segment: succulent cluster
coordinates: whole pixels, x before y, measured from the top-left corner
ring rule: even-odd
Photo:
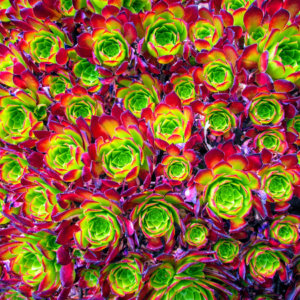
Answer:
[[[42,299],[53,300],[255,300],[300,300],[300,143],[300,0],[53,0],[0,0],[0,300]]]

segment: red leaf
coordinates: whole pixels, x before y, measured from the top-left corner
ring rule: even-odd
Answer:
[[[263,18],[263,14],[262,10],[255,6],[250,6],[250,7],[246,12],[244,16],[244,23],[247,30],[250,34],[258,27],[260,26]]]
[[[137,31],[133,23],[131,22],[127,22],[126,24],[125,22],[123,29],[124,27],[124,37],[130,45],[137,39],[138,35],[137,36]]]
[[[67,63],[68,59],[68,55],[67,51],[63,48],[59,49],[59,50],[56,56],[56,60],[58,64],[63,65]]]
[[[57,260],[59,264],[64,265],[68,265],[71,261],[70,253],[69,252],[69,248],[64,248],[62,245],[57,251]]]
[[[177,94],[174,92],[169,93],[171,94],[166,95],[165,102],[167,104],[171,106],[172,107],[177,107],[181,108],[181,101]]]
[[[30,165],[36,168],[43,168],[43,162],[44,154],[38,152],[34,152],[32,153],[27,157],[27,161],[28,161]]]
[[[60,270],[60,276],[61,282],[63,287],[70,287],[72,286],[75,279],[75,274],[73,262],[71,262],[67,265],[62,265],[61,269]]]
[[[187,5],[189,6],[185,7],[185,11],[184,15],[183,20],[188,24],[192,22],[196,22],[196,21],[198,17],[198,6],[196,5]]]
[[[221,161],[224,159],[224,152],[216,148],[212,149],[208,152],[205,155],[204,159],[207,166],[207,168],[211,169],[212,168],[216,165]]]
[[[272,18],[269,24],[269,31],[276,28],[281,30],[284,29],[284,28],[289,20],[290,16],[289,12],[288,11],[284,9],[281,9],[275,13]]]

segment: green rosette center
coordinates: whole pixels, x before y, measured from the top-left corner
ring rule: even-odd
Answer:
[[[94,86],[98,84],[99,84],[99,77],[100,77],[95,65],[91,64],[88,60],[85,59],[77,63],[74,67],[74,74],[81,79],[84,85],[89,86]]]
[[[206,237],[205,232],[198,227],[193,227],[190,232],[190,239],[197,243],[198,242],[200,242]]]
[[[140,281],[141,281],[142,277],[141,275],[136,268],[133,268],[133,263],[131,264],[122,263],[117,267],[110,272],[109,276],[109,280],[112,285],[113,290],[115,291],[119,294],[127,294],[135,292],[138,289]]]
[[[117,149],[112,151],[110,158],[112,159],[111,164],[116,168],[123,168],[127,165],[131,163],[133,160],[132,154],[130,150],[121,148],[122,149]]]
[[[69,113],[77,118],[81,117],[86,118],[92,115],[92,110],[90,105],[88,105],[85,101],[82,101],[75,103],[72,107]]]
[[[169,213],[162,207],[157,207],[151,206],[146,209],[145,209],[144,213],[142,217],[142,224],[144,229],[147,233],[148,235],[152,237],[157,236],[161,236],[170,229],[170,228],[173,224],[173,220],[170,217]]]
[[[155,36],[156,40],[159,45],[164,46],[171,43],[174,44],[176,41],[176,37],[173,32],[169,30],[166,26],[162,26],[156,30]]]
[[[218,131],[223,131],[227,129],[228,125],[228,117],[223,113],[219,112],[215,112],[210,116],[209,120],[211,128],[212,129]]]
[[[200,28],[199,28],[196,33],[196,37],[199,39],[204,39],[204,38],[209,36],[211,35],[211,31],[210,28],[208,28],[204,26]]]
[[[289,190],[290,183],[287,179],[282,176],[279,176],[273,175],[270,180],[269,186],[269,190],[270,190],[272,194],[279,194],[284,193],[288,188]]]
[[[167,286],[172,279],[173,278],[173,274],[170,274],[170,268],[169,271],[165,269],[159,269],[156,273],[151,280],[152,286],[155,288],[165,286]]]
[[[119,45],[117,41],[111,38],[109,39],[103,43],[102,48],[103,53],[109,57],[113,57],[117,55],[120,51],[120,49]]]
[[[278,257],[274,255],[273,254],[273,253],[269,251],[264,251],[266,252],[259,255],[255,258],[255,263],[254,267],[257,272],[262,275],[266,275],[270,272],[271,273],[272,272],[280,267],[280,261]],[[252,263],[252,258],[251,261]]]
[[[232,210],[236,210],[236,209],[241,207],[243,202],[243,198],[247,195],[244,195],[244,191],[239,185],[232,183],[228,183],[223,185],[222,185],[218,190],[216,194],[216,203],[218,208],[221,212],[228,213]]]
[[[112,227],[112,224],[102,216],[103,217],[96,217],[87,221],[88,230],[90,234],[90,238],[95,241],[101,242],[102,241],[106,244],[113,240],[115,231]]]
[[[8,122],[8,126],[12,129],[12,131],[21,129],[23,126],[24,122],[26,118],[26,114],[23,109],[22,107],[11,107],[7,110],[9,114]]]
[[[267,149],[271,149],[276,148],[278,143],[277,139],[273,136],[266,136],[263,140],[263,144]]]
[[[18,182],[19,179],[22,174],[22,169],[18,162],[14,160],[13,160],[9,162],[8,162],[3,165],[2,172],[5,177],[10,179],[11,182]]]
[[[133,111],[138,111],[138,112],[142,111],[142,109],[146,108],[148,104],[148,99],[146,95],[142,93],[138,93],[138,92],[131,98],[130,103],[130,105]],[[150,94],[149,95],[150,97]]]
[[[257,27],[252,33],[252,38],[257,41],[261,39],[265,36],[265,30],[261,27]]]
[[[192,83],[184,81],[178,83],[175,88],[175,92],[178,94],[181,99],[188,99],[193,96],[193,95],[195,91],[194,85]]]
[[[284,226],[281,226],[278,232],[280,237],[285,240],[288,240],[292,235],[293,237],[294,232],[293,231],[290,227],[291,226],[286,225],[282,225]]]
[[[291,36],[290,38],[286,38],[279,44],[278,49],[279,56],[281,59],[283,65],[285,66],[289,65],[293,67],[295,72],[299,71],[300,67],[300,49],[299,44],[300,46],[300,40],[298,36]]]
[[[181,162],[175,162],[177,163],[173,163],[170,167],[169,170],[170,174],[174,177],[179,177],[185,173],[186,173],[187,169],[186,171],[186,166]]]
[[[65,145],[58,145],[60,146],[53,147],[53,155],[55,163],[59,166],[63,168],[65,168],[67,164],[71,161],[72,157],[71,152],[69,147]]]
[[[211,82],[219,84],[224,82],[225,76],[225,70],[219,67],[220,68],[217,68],[211,71],[208,75]]]
[[[179,127],[179,123],[177,119],[170,120],[166,119],[168,120],[164,120],[161,125],[161,133],[163,134],[167,134],[171,135],[174,132],[175,128]]]
[[[50,89],[51,93],[56,95],[59,94],[64,93],[66,88],[66,84],[64,79],[62,78],[55,78],[53,83],[51,84]]]
[[[40,37],[42,38],[37,38],[35,41],[36,51],[36,55],[40,58],[48,58],[51,54],[51,50],[55,45],[54,41],[53,41],[52,37]]]
[[[260,119],[264,120],[268,120],[269,119],[274,115],[275,111],[274,107],[265,103],[260,103],[262,104],[259,104],[257,109],[257,113]]]
[[[295,118],[294,125],[294,127],[299,134],[300,132],[300,118]]]

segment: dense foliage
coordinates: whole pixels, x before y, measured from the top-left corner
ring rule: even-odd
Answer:
[[[0,300],[42,299],[53,300],[89,299],[106,300],[300,300],[300,117],[300,0],[186,0],[0,0]]]

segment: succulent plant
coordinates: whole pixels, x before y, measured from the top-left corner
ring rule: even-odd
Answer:
[[[187,224],[184,236],[184,241],[190,246],[200,249],[205,247],[208,241],[209,230],[208,229],[205,225],[203,221],[195,219],[191,219],[189,224]]]
[[[239,245],[237,241],[233,239],[219,239],[213,246],[213,250],[216,251],[216,255],[218,259],[222,261],[224,263],[232,263],[239,253]]]
[[[273,249],[268,245],[258,241],[251,246],[249,246],[249,249],[244,259],[245,264],[249,265],[250,273],[253,279],[260,283],[273,279],[276,273],[279,272],[279,276],[283,281],[286,277],[286,268],[285,264],[289,264],[289,260],[281,251],[277,251]],[[242,268],[240,268],[240,274],[245,270]]]
[[[153,111],[156,105],[159,103],[160,99],[158,91],[160,88],[158,82],[153,77],[148,74],[143,74],[142,79],[143,83],[136,82],[132,82],[128,87],[123,87],[117,90],[116,97],[123,99],[124,107],[134,114],[137,117],[141,117],[141,112],[142,114],[143,109],[149,108]]]
[[[300,221],[297,203],[300,196],[300,101],[300,5],[298,0],[207,0],[203,1],[153,0],[0,0],[0,300],[14,299],[181,300],[297,300],[300,296],[299,229]]]
[[[145,30],[145,39],[143,47],[149,52],[151,56],[157,58],[159,63],[166,64],[172,61],[175,56],[182,51],[183,46],[182,42],[187,38],[187,26],[185,22],[177,17],[177,11],[175,10],[172,11],[168,10],[164,12],[151,15],[153,14],[148,14],[143,21],[143,26]]]
[[[100,280],[107,279],[110,288],[113,293],[120,296],[124,296],[130,294],[134,295],[138,293],[142,286],[142,278],[143,266],[141,262],[136,258],[126,258],[116,263],[112,263],[103,269],[102,274]]]
[[[49,103],[44,103],[38,104],[36,100],[29,95],[23,91],[17,92],[16,96],[12,97],[7,91],[3,91],[4,96],[1,99],[0,104],[1,108],[0,114],[1,118],[0,125],[0,138],[10,143],[15,144],[22,142],[34,137],[33,131],[38,130],[42,130],[44,125],[42,121],[47,115],[46,108]]]

